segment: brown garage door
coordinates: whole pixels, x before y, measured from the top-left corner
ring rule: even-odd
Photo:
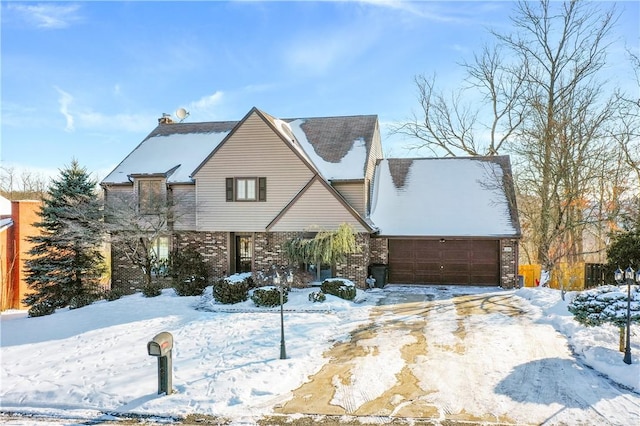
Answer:
[[[499,240],[450,240],[389,239],[389,283],[424,284],[497,285],[499,284]]]

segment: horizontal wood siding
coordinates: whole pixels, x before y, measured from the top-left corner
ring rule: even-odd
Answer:
[[[197,230],[201,231],[258,232],[264,231],[266,227],[311,179],[313,173],[291,149],[255,112],[248,117],[238,129],[200,169],[196,175]],[[267,177],[267,186],[266,202],[226,202],[225,179],[230,177]]]
[[[370,205],[371,189],[373,186],[373,180],[376,164],[378,160],[383,158],[383,154],[381,141],[378,124],[376,121],[376,127],[374,132],[370,149],[365,168],[364,197],[363,203],[366,217],[369,213]]]
[[[133,212],[135,208],[136,201],[134,189],[134,184],[128,185],[120,185],[108,186],[105,191],[105,204],[108,208],[115,209],[125,209],[130,210]]]
[[[365,228],[354,217],[321,183],[316,181],[302,196],[285,214],[270,230],[274,232],[281,232],[320,229],[331,230],[336,229],[343,223],[351,224],[357,232],[366,232]]]
[[[363,182],[339,182],[332,185],[345,199],[354,209],[364,217],[365,215],[365,191]]]
[[[174,229],[179,231],[194,230],[196,229],[196,200],[195,185],[172,185],[173,200],[175,208],[175,212],[174,216],[175,220],[174,225]]]

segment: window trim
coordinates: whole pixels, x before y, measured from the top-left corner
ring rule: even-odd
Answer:
[[[240,177],[229,177],[225,178],[225,198],[227,202],[266,202],[267,198],[267,177],[246,177],[242,176]],[[253,181],[253,197],[249,198],[247,197],[239,198],[238,189],[240,183],[245,181],[245,193],[248,188],[248,182]]]
[[[139,214],[152,214],[156,212],[156,208],[162,203],[164,198],[166,201],[166,192],[163,187],[164,180],[159,178],[151,178],[149,179],[136,179],[136,187],[137,209]],[[154,186],[157,185],[157,192],[154,192]]]

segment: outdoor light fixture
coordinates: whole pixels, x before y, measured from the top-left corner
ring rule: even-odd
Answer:
[[[614,273],[614,278],[618,284],[623,284],[626,280],[627,288],[627,307],[626,330],[625,356],[622,361],[628,365],[632,363],[631,352],[630,334],[631,316],[630,310],[631,292],[631,285],[634,280],[634,271],[630,266],[623,272],[619,267]],[[635,276],[635,280],[640,283],[640,270]]]

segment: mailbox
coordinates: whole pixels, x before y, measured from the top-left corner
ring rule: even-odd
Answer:
[[[148,355],[157,357],[158,363],[158,394],[164,394],[168,395],[172,393],[172,360],[173,336],[168,332],[161,332],[154,337],[147,345]]]
[[[173,347],[173,337],[170,333],[166,332],[161,332],[154,337],[153,340],[149,341],[147,345],[148,353],[151,356],[164,357],[168,355],[171,351]]]

